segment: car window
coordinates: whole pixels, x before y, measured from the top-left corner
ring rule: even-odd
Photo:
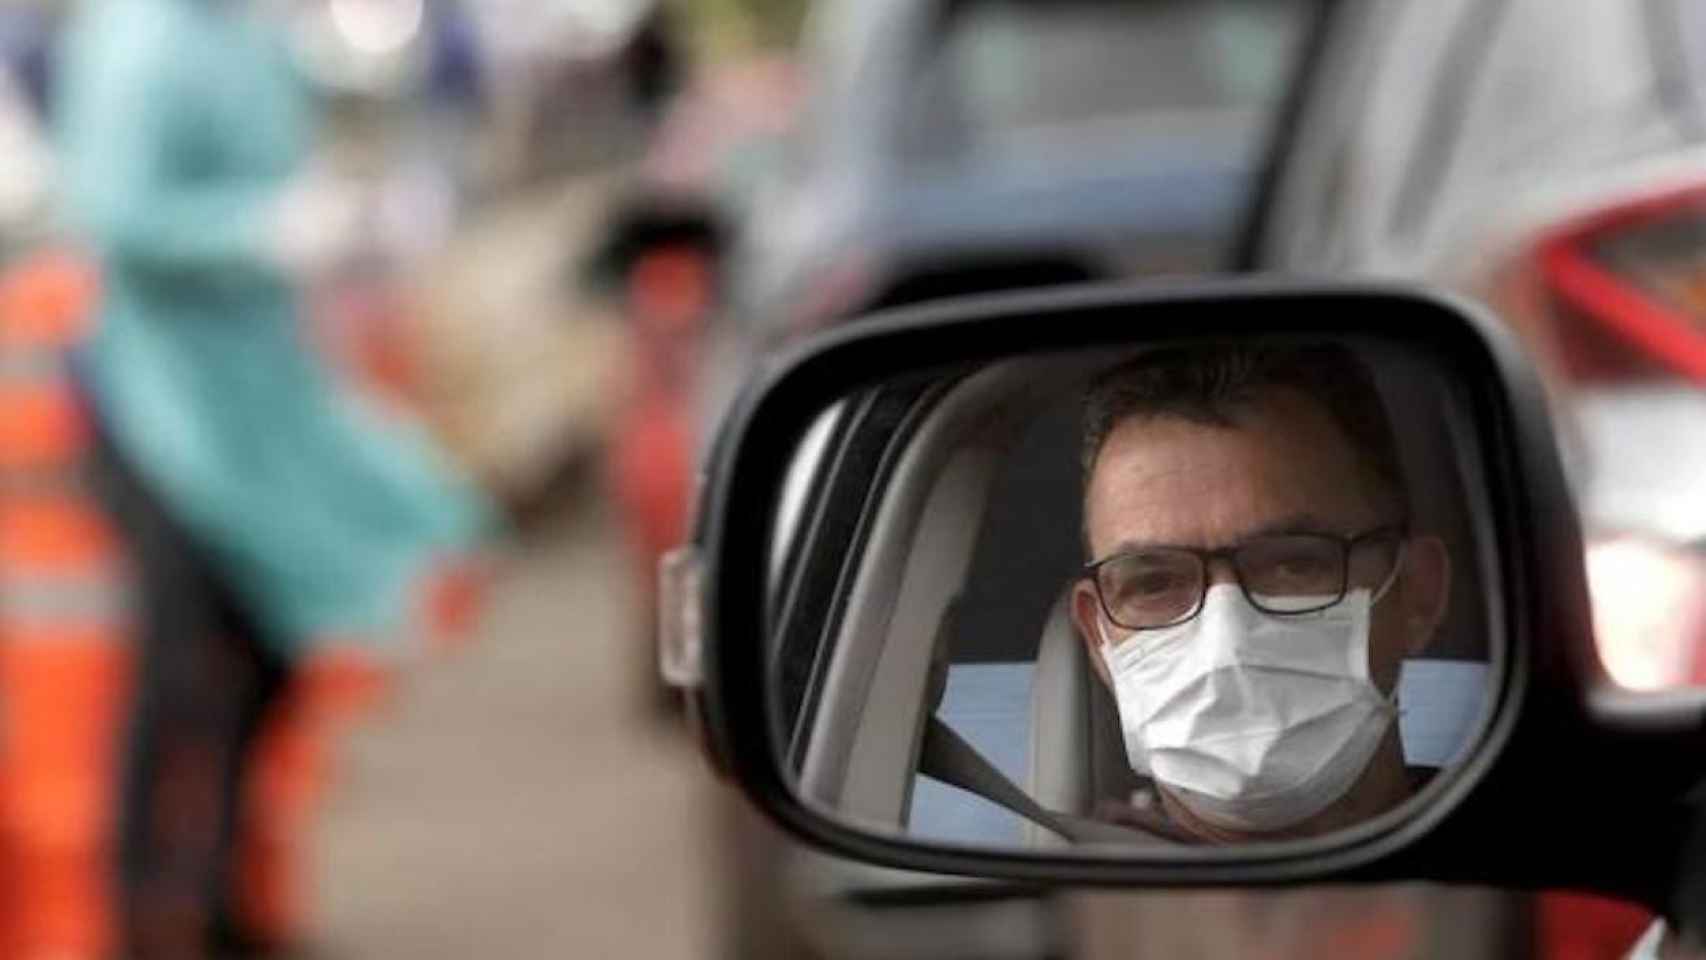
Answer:
[[[897,382],[849,398],[819,416],[801,439],[779,494],[778,521],[773,530],[769,554],[771,592],[766,601],[773,627],[765,632],[776,644],[771,653],[781,704],[778,712],[796,760],[816,707],[825,660],[825,640],[837,622],[840,607],[831,599],[845,577],[847,561],[856,555],[868,525],[861,493],[880,481],[896,443],[922,408],[929,383]],[[822,549],[828,542],[841,545],[837,550]]]
[[[949,8],[929,62],[923,66],[923,95],[916,98],[904,139],[904,152],[919,158],[940,158],[1060,126],[1112,123],[1125,127],[1141,117],[1157,122],[1203,113],[1235,114],[1252,123],[1275,104],[1308,6],[1298,0],[1118,3],[1082,1],[1064,4],[969,2]]]
[[[937,715],[1014,783],[1029,783],[1029,746],[1031,738],[1031,709],[1034,662],[954,663],[948,669],[942,699],[936,710]],[[914,780],[907,820],[909,831],[920,836],[972,844],[1020,845],[1024,838],[1025,820],[978,795],[919,773]]]

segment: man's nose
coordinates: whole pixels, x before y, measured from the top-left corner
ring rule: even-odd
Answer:
[[[1236,569],[1229,557],[1218,556],[1207,559],[1205,575],[1205,585],[1209,587],[1226,584],[1236,584],[1238,580]]]

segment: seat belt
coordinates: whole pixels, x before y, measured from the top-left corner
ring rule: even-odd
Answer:
[[[1152,833],[1045,809],[938,717],[933,715],[926,722],[918,766],[919,772],[943,782],[963,789],[998,805],[1075,843],[1108,843],[1128,845],[1139,843],[1171,845],[1169,841]]]

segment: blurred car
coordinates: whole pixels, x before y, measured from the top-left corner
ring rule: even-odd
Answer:
[[[1084,0],[1051,3],[984,0],[935,3],[829,1],[814,7],[805,38],[806,107],[782,169],[756,204],[735,264],[737,314],[771,341],[869,309],[961,293],[1115,277],[1198,272],[1222,267],[1262,156],[1263,140],[1308,4],[1296,1],[1191,3]]]
[[[1564,7],[1541,0],[1347,4],[1337,17],[1259,248],[1263,267],[1288,271],[1411,278],[1441,284],[1491,307],[1543,363],[1589,543],[1587,562],[1600,655],[1615,680],[1628,687],[1653,689],[1699,684],[1706,679],[1706,506],[1698,492],[1706,476],[1706,283],[1706,7],[1686,0],[1583,2]],[[1540,903],[1539,948],[1547,956],[1575,955],[1585,943],[1625,949],[1642,925],[1627,909],[1548,897]]]

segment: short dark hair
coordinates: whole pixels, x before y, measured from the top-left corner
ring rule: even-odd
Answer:
[[[1265,390],[1289,388],[1313,399],[1326,411],[1375,475],[1389,487],[1400,508],[1408,514],[1409,496],[1391,424],[1371,371],[1351,349],[1339,344],[1283,345],[1210,345],[1165,348],[1146,353],[1101,374],[1087,388],[1083,410],[1081,457],[1086,488],[1097,459],[1109,435],[1121,423],[1132,418],[1176,417],[1196,422],[1231,427],[1240,408],[1248,408]]]

